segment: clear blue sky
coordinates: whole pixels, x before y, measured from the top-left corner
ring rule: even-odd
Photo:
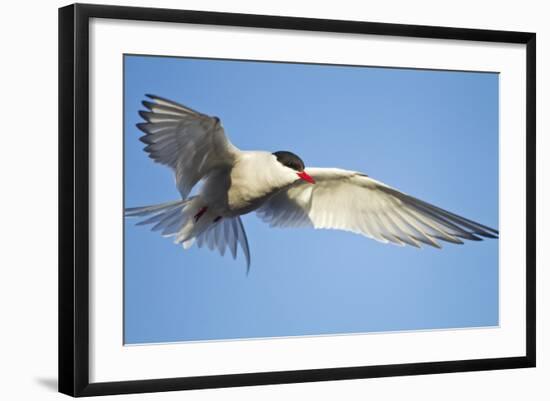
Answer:
[[[336,167],[360,171],[412,195],[463,216],[498,229],[498,74],[211,60],[177,58],[125,56],[125,207],[140,206],[179,199],[171,171],[148,158],[138,138],[143,134],[135,127],[144,94],[151,93],[174,100],[208,114],[219,116],[231,141],[243,150],[289,150],[301,156],[307,166]],[[194,246],[187,251],[128,218],[125,223],[125,343],[163,342],[489,326],[498,325],[498,239],[455,245],[444,243],[443,250],[385,245],[360,235],[332,230],[270,228],[252,213],[243,217],[251,249],[251,273],[247,276],[243,254],[236,259]]]

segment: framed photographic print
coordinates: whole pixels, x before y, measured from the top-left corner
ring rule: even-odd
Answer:
[[[529,367],[535,366],[535,34],[531,33],[223,13],[77,4],[59,9],[59,186],[60,190],[59,287],[59,390],[65,394],[83,396]]]

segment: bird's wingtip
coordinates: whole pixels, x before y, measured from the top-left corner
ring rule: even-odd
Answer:
[[[152,109],[154,105],[155,104],[147,100],[144,100],[141,102],[143,106],[150,110],[152,110]]]

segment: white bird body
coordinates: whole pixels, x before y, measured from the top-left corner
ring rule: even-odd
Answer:
[[[249,246],[240,216],[255,211],[261,219],[275,227],[309,227],[321,229],[339,229],[361,234],[381,242],[420,247],[421,243],[440,248],[438,240],[462,244],[462,239],[479,240],[483,237],[498,238],[498,231],[444,210],[394,189],[359,172],[333,168],[308,168],[306,174],[301,158],[289,152],[241,151],[229,142],[218,118],[205,115],[180,104],[155,96],[148,95],[154,102],[143,101],[148,110],[139,113],[147,121],[137,125],[146,135],[139,139],[148,145],[144,149],[154,161],[172,167],[182,200],[157,205],[126,209],[126,216],[148,217],[138,224],[154,224],[153,229],[173,238],[187,248],[196,242],[199,247],[205,244],[211,249],[217,248],[222,255],[229,249],[235,259],[238,242],[250,267]],[[199,181],[203,182],[196,195],[189,197],[190,191]]]
[[[273,154],[265,151],[239,151],[235,158],[231,168],[215,170],[206,178],[199,193],[209,207],[214,208],[221,217],[233,217],[245,214],[255,210],[263,204],[270,196],[299,179],[296,174],[281,166]]]

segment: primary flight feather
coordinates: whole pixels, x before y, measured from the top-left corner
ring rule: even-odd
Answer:
[[[125,216],[142,218],[138,225],[152,225],[152,230],[173,238],[186,249],[194,243],[218,250],[222,256],[228,250],[235,259],[238,245],[245,256],[248,270],[250,266],[250,248],[240,216],[253,211],[264,221],[275,227],[310,227],[320,229],[338,229],[361,234],[381,242],[418,247],[424,244],[440,248],[439,240],[462,245],[464,239],[479,241],[482,237],[498,238],[498,231],[435,206],[399,191],[360,172],[331,168],[305,168],[303,161],[291,152],[242,151],[229,142],[219,118],[209,116],[177,103],[154,95],[146,95],[150,99],[142,102],[146,109],[139,112],[144,121],[136,126],[146,134],[139,139],[146,144],[145,150],[151,159],[172,168],[182,200],[156,205],[125,209]],[[200,181],[204,182],[195,196],[189,196],[190,191]]]

